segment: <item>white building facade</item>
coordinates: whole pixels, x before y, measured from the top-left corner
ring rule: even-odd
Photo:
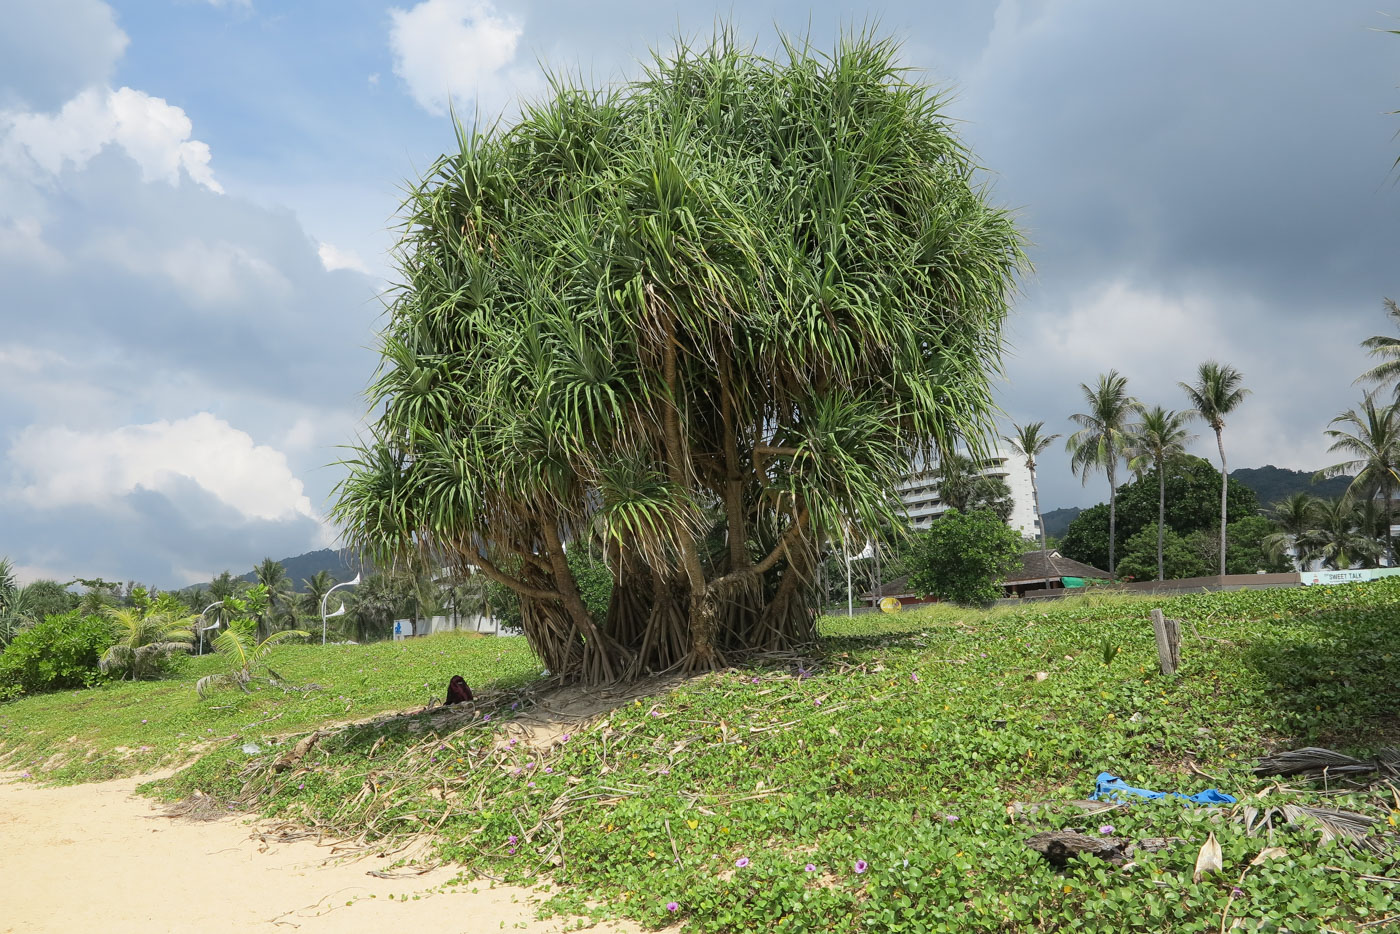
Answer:
[[[1035,511],[1032,478],[1022,457],[997,448],[985,458],[982,475],[1003,479],[1010,490],[1013,505],[1008,525],[1027,538],[1039,539],[1040,531],[1038,517]],[[922,530],[929,528],[934,520],[948,508],[939,496],[935,465],[917,469],[896,487],[913,529]]]

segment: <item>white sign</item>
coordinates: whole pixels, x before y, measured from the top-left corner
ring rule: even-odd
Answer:
[[[1301,583],[1305,586],[1330,585],[1368,581],[1400,575],[1400,568],[1380,568],[1378,569],[1362,569],[1331,571],[1306,571],[1301,573]]]
[[[395,620],[393,624],[393,637],[394,641],[406,639],[413,634],[412,623],[410,620]]]

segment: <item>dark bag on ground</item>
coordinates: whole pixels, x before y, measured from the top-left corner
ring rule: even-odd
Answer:
[[[461,675],[454,675],[450,680],[446,697],[445,705],[450,705],[473,701],[473,694]]]

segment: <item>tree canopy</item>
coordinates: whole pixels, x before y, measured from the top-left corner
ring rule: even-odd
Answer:
[[[1165,479],[1165,529],[1185,537],[1193,532],[1218,529],[1220,472],[1205,459],[1188,455],[1167,468]],[[1155,468],[1117,490],[1117,543],[1120,548],[1141,530],[1157,521],[1159,502],[1158,476]],[[1103,569],[1108,559],[1108,506],[1102,503],[1085,510],[1071,522],[1060,543],[1060,551],[1069,557]],[[1258,501],[1252,491],[1231,477],[1228,483],[1228,515],[1239,519],[1259,514]]]
[[[383,365],[368,394],[377,417],[338,491],[334,513],[354,547],[385,565],[420,551],[443,565],[473,566],[520,596],[523,630],[550,670],[591,680],[718,663],[729,650],[794,648],[813,638],[811,595],[820,546],[895,520],[894,486],[913,460],[990,433],[992,373],[998,370],[1007,302],[1024,255],[1009,214],[989,204],[972,157],[953,133],[940,96],[905,73],[892,43],[854,35],[828,55],[793,41],[769,59],[721,35],[708,47],[656,58],[642,80],[625,88],[598,91],[557,78],[547,99],[526,107],[516,124],[459,128],[458,149],[438,160],[407,201],[399,251],[401,279],[382,338]],[[605,619],[592,619],[566,557],[565,543],[595,535],[615,582]]]

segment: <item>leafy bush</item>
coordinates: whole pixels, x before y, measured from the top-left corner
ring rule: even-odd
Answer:
[[[101,617],[83,615],[77,610],[49,616],[33,626],[18,633],[0,658],[0,698],[6,699],[26,693],[36,693],[90,686],[104,679],[98,667],[101,656],[113,641],[111,626]]]
[[[1020,534],[1008,527],[996,514],[986,510],[974,510],[964,514],[951,508],[926,532],[915,541],[910,560],[910,583],[917,591],[966,605],[984,605],[1002,596],[1001,583],[1017,565],[1023,546]]]

